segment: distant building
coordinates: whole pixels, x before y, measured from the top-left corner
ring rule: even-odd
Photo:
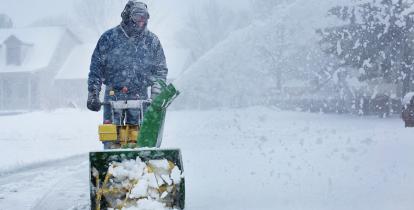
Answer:
[[[54,104],[53,91],[53,86],[54,78],[60,70],[75,46],[81,44],[80,40],[67,29],[60,27],[35,27],[31,28],[6,28],[0,29],[0,112],[11,111],[25,111],[44,108]]]

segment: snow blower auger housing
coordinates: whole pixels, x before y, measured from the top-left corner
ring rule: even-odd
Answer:
[[[122,124],[104,124],[99,127],[99,137],[102,142],[109,142],[117,146],[107,150],[96,152],[90,152],[89,158],[90,162],[90,191],[91,209],[97,210],[104,209],[127,209],[137,207],[158,206],[162,209],[184,209],[185,193],[184,171],[182,162],[181,151],[178,149],[159,149],[162,139],[163,125],[167,108],[179,93],[172,84],[167,85],[163,82],[159,81],[162,87],[160,94],[153,101],[137,100],[111,101],[107,104],[111,106],[112,114],[116,112],[121,112],[131,108],[139,109],[142,121],[138,126],[133,126]],[[144,106],[146,102],[149,106],[144,114]]]

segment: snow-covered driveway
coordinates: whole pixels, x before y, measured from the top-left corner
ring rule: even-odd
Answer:
[[[63,210],[80,208],[81,209],[87,209],[89,196],[88,189],[88,183],[84,181],[88,178],[88,163],[86,155],[81,155],[68,158],[61,160],[45,162],[41,164],[36,164],[29,167],[24,167],[8,174],[3,174],[0,179],[0,209],[18,209]]]
[[[414,210],[414,129],[405,129],[400,119],[380,119],[373,117],[364,117],[287,112],[258,107],[246,109],[211,111],[170,111],[164,133],[163,147],[180,147],[183,153],[186,181],[186,210],[258,210],[262,209],[347,210]],[[20,148],[26,152],[15,152],[16,156],[2,156],[2,170],[9,170],[9,174],[0,176],[0,209],[88,209],[87,155],[65,158],[72,155],[95,149],[98,145],[93,142],[100,115],[71,110],[64,110],[52,113],[34,113],[25,115],[0,117],[1,125],[21,119],[28,119],[22,124],[30,124],[37,116],[51,123],[63,121],[70,124],[76,132],[72,134],[64,129],[60,131],[64,136],[50,137],[60,132],[52,132],[47,128],[30,129],[25,133],[15,127],[14,133],[22,138],[12,139],[11,130],[1,137],[0,142],[4,145],[0,153],[11,154],[20,147],[7,146],[14,143],[27,146]],[[53,150],[50,143],[55,141],[47,137],[58,139],[56,145],[68,141],[61,153],[63,160],[38,163],[43,156],[38,155],[34,162],[30,161],[30,155],[34,155],[41,145],[48,148],[41,151]],[[59,153],[52,155],[44,155],[44,160],[59,158]],[[29,141],[31,134],[37,136],[37,141],[34,145]],[[12,163],[19,163],[21,168],[9,168]],[[77,138],[72,144],[70,138]]]

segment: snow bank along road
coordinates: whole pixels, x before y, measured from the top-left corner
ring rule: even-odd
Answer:
[[[287,112],[258,107],[246,109],[213,111],[175,111],[169,112],[165,129],[163,147],[181,148],[183,153],[186,182],[187,210],[267,210],[280,209],[329,210],[333,209],[354,210],[414,210],[414,141],[413,137],[414,129],[405,129],[400,119],[384,119],[334,115],[327,115]],[[16,116],[0,116],[0,124],[6,126],[0,139],[3,146],[0,153],[2,174],[0,178],[0,209],[88,209],[88,165],[86,151],[97,149],[100,145],[96,142],[96,126],[99,122],[100,114],[71,110],[62,110],[51,113],[34,113]],[[23,118],[22,125],[34,125],[35,128],[24,131],[18,124]],[[59,129],[59,124],[63,122],[72,126]]]

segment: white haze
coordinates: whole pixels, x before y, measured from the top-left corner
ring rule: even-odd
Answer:
[[[353,3],[359,0],[147,0],[151,16],[149,27],[160,39],[164,48],[169,69],[169,79],[181,92],[168,111],[164,126],[162,148],[181,148],[186,179],[186,210],[414,210],[414,152],[413,130],[404,127],[404,122],[400,119],[401,109],[401,86],[377,79],[370,82],[359,80],[360,68],[343,65],[337,56],[346,51],[346,44],[335,42],[331,56],[323,50],[329,46],[321,44],[319,29],[342,26],[345,22],[326,14],[334,6]],[[92,112],[86,109],[87,79],[91,54],[101,33],[121,22],[120,14],[127,0],[0,0],[0,14],[7,14],[13,20],[14,28],[0,30],[0,145],[0,209],[53,209],[90,210],[88,152],[102,150],[102,144],[98,139],[97,128],[102,121],[102,112]],[[26,73],[43,87],[29,90],[26,79],[12,70],[23,72],[28,69],[5,65],[5,52],[2,41],[14,33],[36,49],[40,49],[30,60],[42,66],[52,57],[64,60],[44,73],[31,69]],[[69,29],[77,40],[58,45],[61,35],[67,32],[63,28]],[[64,52],[54,57],[54,47]],[[368,59],[363,62],[372,67]]]
[[[345,105],[349,112],[357,112],[361,110],[352,110],[356,102],[350,103],[350,97],[355,97],[357,88],[367,86],[364,94],[374,99],[377,94],[388,94],[395,98],[399,94],[387,91],[389,84],[373,88],[359,81],[354,69],[349,70],[346,85],[339,84],[338,77],[338,60],[325,54],[319,44],[320,38],[316,30],[340,24],[340,20],[327,16],[328,12],[331,8],[349,2],[341,0],[326,0],[322,1],[312,0],[264,0],[222,1],[214,0],[192,1],[167,1],[159,0],[157,1],[147,1],[151,15],[149,28],[159,36],[165,50],[169,67],[169,78],[176,83],[183,93],[174,108],[191,108],[240,107],[255,105],[281,105],[294,109],[303,104],[305,99],[319,100],[329,98],[335,101],[342,93],[341,100],[345,99]],[[11,1],[1,0],[0,12],[10,16],[16,28],[39,26],[66,26],[87,46],[93,46],[102,32],[120,23],[120,15],[126,0],[69,0],[63,1],[41,0],[37,1],[21,0]],[[89,69],[85,65],[73,68],[82,69],[85,80]],[[79,98],[84,97],[85,88],[79,87]],[[76,102],[76,107],[84,107],[84,103]],[[344,94],[343,85],[348,92]],[[338,44],[338,52],[342,51]],[[324,103],[323,107],[330,106]]]
[[[108,8],[105,15],[110,19],[105,23],[97,23],[104,25],[96,32],[95,27],[84,19],[82,12],[84,2],[98,3],[101,1],[91,0],[67,0],[63,1],[45,0],[39,0],[35,1],[27,0],[15,0],[11,1],[5,0],[0,0],[0,14],[5,14],[11,17],[13,21],[14,27],[18,28],[34,26],[63,25],[72,30],[82,41],[90,43],[96,42],[100,34],[106,30],[118,24],[121,20],[120,15],[126,0],[109,0],[107,4],[112,6],[112,8]],[[177,42],[177,32],[186,27],[184,22],[188,21],[188,15],[194,8],[198,8],[210,0],[195,1],[187,0],[174,1],[170,0],[165,1],[161,0],[151,1],[143,0],[149,5],[149,9],[152,17],[149,24],[149,28],[159,36],[167,54],[172,56],[167,57],[167,62],[176,63],[186,63],[184,56],[175,56],[182,53],[174,50],[181,47]],[[217,1],[221,7],[225,7],[234,10],[247,9],[249,0],[236,1],[235,0],[229,1]],[[170,72],[171,76],[175,78],[183,69],[172,68]],[[184,61],[174,61],[178,59]]]

